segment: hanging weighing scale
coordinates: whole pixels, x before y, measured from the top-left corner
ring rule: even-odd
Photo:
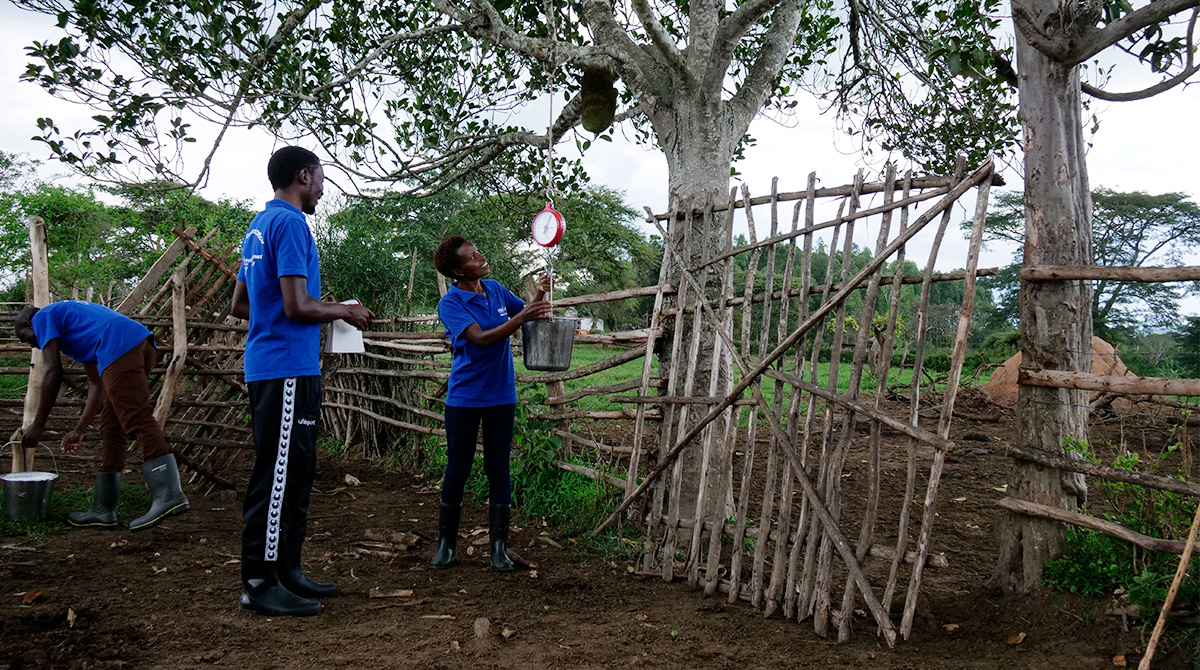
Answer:
[[[570,365],[577,319],[552,316],[548,319],[527,322],[522,325],[522,332],[525,367],[530,370],[541,371],[566,371]],[[547,201],[545,207],[533,219],[531,230],[534,241],[545,249],[547,273],[551,278],[551,290],[547,297],[552,303],[553,289],[553,263],[554,249],[565,233],[565,219],[553,206],[553,201]]]
[[[534,219],[532,223],[532,235],[536,243],[546,248],[549,255],[549,248],[557,245],[565,231],[565,222],[561,213],[554,209],[552,201],[547,201],[544,208]]]

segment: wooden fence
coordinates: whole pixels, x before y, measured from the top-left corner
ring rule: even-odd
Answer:
[[[744,187],[722,203],[679,203],[646,219],[671,241],[674,226],[724,231],[697,262],[668,242],[658,285],[554,300],[557,308],[653,297],[649,326],[636,331],[579,336],[578,341],[612,344],[613,357],[568,371],[519,375],[519,381],[546,384],[547,399],[533,414],[553,424],[564,445],[555,465],[612,485],[624,499],[603,527],[632,519],[645,529],[641,569],[800,620],[811,620],[817,632],[847,639],[856,608],[864,607],[888,645],[910,632],[924,569],[947,564],[931,547],[939,483],[964,359],[978,274],[977,262],[993,169],[991,163],[948,177],[900,177],[889,171],[880,181],[866,182],[861,173],[845,186],[819,189],[813,173],[805,190],[754,196]],[[244,324],[228,315],[238,245],[177,230],[178,239],[119,308],[155,329],[165,357],[153,390],[174,389],[167,435],[195,485],[207,490],[235,487],[235,468],[251,447],[241,363]],[[430,317],[390,318],[365,333],[366,354],[325,356],[325,418],[329,435],[372,456],[442,438],[442,400],[449,369],[447,342]],[[962,282],[949,369],[935,393],[924,383],[933,284],[946,281]],[[957,205],[973,192],[973,225],[962,272],[934,271]],[[904,495],[881,496],[882,459],[905,462]],[[82,400],[77,386],[53,414],[48,439],[67,430]],[[906,327],[916,333],[914,347],[901,358],[912,382],[898,382],[897,333]],[[629,363],[639,371],[616,383],[587,385],[590,376]],[[708,370],[698,369],[701,324],[715,334]],[[864,476],[847,481],[842,472],[851,453],[868,461]],[[700,485],[687,490],[682,455],[700,463]],[[618,441],[594,427],[617,420],[631,427]],[[3,402],[5,420],[19,428],[19,402]],[[924,505],[913,511],[920,469],[925,470]],[[585,408],[582,401],[599,398],[617,408]],[[746,226],[747,243],[735,247],[735,227]],[[918,235],[928,254],[918,259],[911,251]],[[893,601],[904,605],[893,617]]]

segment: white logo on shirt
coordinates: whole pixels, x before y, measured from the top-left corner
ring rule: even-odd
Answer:
[[[501,317],[508,318],[508,314],[507,310],[505,306],[502,306],[496,309],[497,312]]]
[[[244,238],[244,246],[251,237],[257,238],[259,244],[266,246],[262,232],[258,229],[249,229]],[[254,265],[256,261],[262,259],[263,255],[260,253],[256,254],[251,254],[249,257],[243,256],[242,261],[243,268],[248,268]]]

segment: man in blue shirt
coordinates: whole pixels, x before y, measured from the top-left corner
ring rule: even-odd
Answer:
[[[318,253],[304,214],[313,214],[323,191],[324,172],[316,155],[299,147],[284,147],[270,156],[267,171],[275,197],[251,223],[243,241],[242,261],[234,291],[231,314],[250,320],[243,366],[250,396],[252,427],[256,457],[243,505],[245,525],[242,540],[242,579],[244,590],[238,604],[241,610],[270,615],[307,616],[318,614],[323,606],[315,599],[337,595],[337,584],[316,582],[302,573],[300,555],[307,528],[307,513],[316,464],[316,440],[321,411],[320,324],[342,319],[361,330],[375,315],[366,307],[321,301]]]
[[[111,528],[117,527],[116,509],[129,435],[134,435],[143,452],[142,473],[153,495],[150,512],[129,524],[134,531],[151,528],[167,517],[187,512],[190,506],[182,491],[175,457],[169,452],[161,426],[154,420],[148,378],[158,357],[152,333],[141,324],[100,304],[72,300],[53,303],[44,308],[28,307],[18,312],[14,320],[15,335],[23,342],[42,349],[45,373],[40,389],[28,391],[41,393],[40,405],[30,427],[23,433],[22,448],[35,448],[42,437],[50,412],[57,400],[63,377],[60,352],[82,364],[90,383],[84,410],[74,429],[61,439],[62,452],[74,454],[86,430],[99,411],[102,446],[101,466],[97,474],[93,504],[87,512],[72,512],[67,518],[72,525]]]

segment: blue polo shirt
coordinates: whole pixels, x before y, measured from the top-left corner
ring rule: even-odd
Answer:
[[[53,303],[39,310],[32,319],[32,328],[41,349],[56,337],[59,341],[59,350],[77,362],[85,364],[95,364],[101,374],[107,366],[131,350],[152,334],[143,325],[107,307],[86,301],[68,300]]]
[[[486,331],[501,325],[524,307],[525,303],[505,287],[494,280],[483,279],[481,283],[486,291],[481,294],[465,291],[452,284],[438,303],[438,313],[452,346],[452,365],[446,398],[446,405],[457,407],[486,407],[513,404],[517,402],[512,351],[508,338],[483,349],[472,343],[462,335],[471,324],[477,323],[482,331]]]
[[[302,276],[306,278],[307,294],[320,298],[320,278],[317,248],[304,214],[297,208],[280,199],[273,199],[252,221],[243,240],[242,260],[237,279],[246,282],[250,307],[249,326],[244,359],[244,373],[246,382],[302,376],[320,375],[319,354],[320,324],[298,322],[286,316],[279,279],[285,276]]]

